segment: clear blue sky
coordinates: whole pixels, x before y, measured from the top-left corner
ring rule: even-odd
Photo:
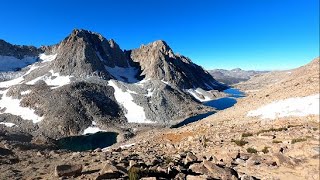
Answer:
[[[131,49],[158,39],[163,39],[170,45],[173,50],[189,57],[196,63],[207,69],[218,68],[224,68],[228,69],[235,68],[268,70],[273,69],[289,69],[303,65],[319,55],[319,0],[313,0],[130,0],[92,0],[88,1],[80,0],[23,0],[1,0],[0,7],[0,38],[15,44],[39,45],[48,45],[57,43],[65,37],[75,28],[82,28],[101,33],[108,39],[112,38],[116,40],[122,49]]]

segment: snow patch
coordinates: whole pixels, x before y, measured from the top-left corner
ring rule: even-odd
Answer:
[[[139,86],[144,86],[144,84],[148,82],[149,81],[150,81],[149,77],[148,79],[144,79],[136,83],[135,84]]]
[[[113,87],[115,91],[114,94],[116,101],[122,106],[126,109],[125,116],[126,117],[128,122],[131,123],[154,123],[151,121],[146,119],[144,108],[140,106],[133,102],[133,98],[130,93],[126,91],[122,91],[116,84],[113,80],[109,80],[111,81],[108,81],[108,85]]]
[[[149,92],[144,96],[149,97],[151,97],[153,95],[154,91],[153,92],[151,88],[150,88],[146,90]]]
[[[259,116],[263,119],[273,119],[290,116],[302,116],[315,115],[319,114],[319,94],[315,94],[317,95],[313,95],[305,97],[290,98],[288,99],[277,101],[271,103],[261,107],[256,110],[250,111],[248,112],[247,116]]]
[[[23,95],[26,95],[32,92],[30,91],[32,90],[25,90],[27,91],[23,91],[19,94]]]
[[[86,128],[83,133],[83,135],[88,134],[92,134],[103,131],[105,130],[101,130],[99,127],[95,127],[89,126],[91,127]]]
[[[165,84],[170,86],[169,82],[167,81],[161,80],[161,82],[163,82]]]
[[[118,146],[122,149],[128,148],[135,145],[135,143],[130,143],[132,144],[128,144],[120,146]]]
[[[34,124],[39,122],[44,118],[35,114],[35,112],[33,109],[26,107],[21,107],[20,105],[20,101],[22,101],[18,99],[14,99],[11,97],[6,96],[8,90],[5,90],[0,100],[0,110],[3,109],[5,110],[3,111],[1,111],[0,114],[8,113],[13,115],[20,116],[22,119],[27,120],[32,120]]]
[[[35,63],[37,61],[37,57],[35,57],[25,56],[24,58],[20,59],[17,58],[12,56],[1,56],[0,54],[0,72],[11,71],[15,71],[28,66],[29,65]]]
[[[12,127],[17,125],[13,123],[4,122],[0,122],[0,124],[2,124],[7,127]]]
[[[130,67],[130,66],[126,68],[116,66],[112,68],[112,67],[105,66],[105,69],[115,78],[120,81],[122,81],[130,83],[135,83],[139,81],[140,80],[136,79],[136,75],[138,74],[138,69],[134,68],[135,67]]]
[[[51,75],[46,75],[38,77],[26,83],[26,84],[30,85],[34,85],[37,82],[41,80],[42,80],[49,86],[55,86],[50,89],[55,89],[68,84],[72,81],[69,79],[73,76],[63,76],[58,73],[54,73],[53,70],[50,70]]]
[[[201,102],[202,102],[213,100],[211,98],[203,94],[200,90],[203,90],[199,88],[195,89],[190,89],[184,90],[187,92],[195,98]],[[201,95],[203,96],[198,96]]]
[[[11,86],[16,85],[22,82],[24,79],[23,77],[19,77],[15,79],[13,79],[8,81],[0,82],[0,88],[7,88]]]
[[[98,124],[94,121],[92,121],[92,125],[84,130],[83,135],[89,134],[93,134],[99,132],[103,132],[105,131],[96,126]]]
[[[39,55],[39,57],[42,61],[43,62],[49,62],[55,60],[57,56],[57,54],[55,54],[47,55],[43,53]]]

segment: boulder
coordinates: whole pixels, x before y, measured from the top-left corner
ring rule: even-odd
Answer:
[[[186,164],[186,165],[197,161],[197,157],[191,152],[188,152],[185,159],[184,160],[184,164]]]
[[[81,174],[82,170],[82,165],[78,165],[62,164],[64,165],[59,165],[55,167],[55,175],[59,177],[69,176],[73,176]]]
[[[208,169],[209,173],[209,174],[212,178],[225,180],[229,179],[227,180],[233,179],[237,179],[237,173],[233,170],[229,168],[225,168],[218,166],[213,163],[209,161],[203,161],[203,163],[204,167]]]
[[[96,180],[109,179],[119,178],[123,175],[116,166],[114,166],[110,164],[106,164],[102,170],[100,172],[97,178],[96,179]]]

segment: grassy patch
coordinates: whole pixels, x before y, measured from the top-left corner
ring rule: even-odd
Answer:
[[[308,140],[305,138],[295,138],[297,139],[292,139],[291,142],[291,144],[294,144],[298,142],[302,142]]]
[[[250,153],[254,153],[254,154],[258,152],[256,149],[249,147],[251,148],[247,148],[247,152]]]
[[[242,135],[243,139],[245,137],[253,136],[253,134],[251,133],[243,133]]]
[[[166,164],[170,164],[172,161],[174,164],[174,160],[170,157],[165,157],[165,162]]]
[[[304,126],[302,125],[288,125],[287,128],[298,127]]]
[[[231,142],[233,142],[237,145],[239,146],[243,146],[248,143],[248,142],[242,139],[238,140],[231,139]]]
[[[134,166],[132,167],[128,170],[128,174],[129,180],[138,180],[142,178],[143,177],[153,176],[157,177],[162,175],[158,172],[158,171],[146,169],[144,169],[137,167]]]
[[[262,152],[265,154],[267,154],[269,152],[268,147],[264,147],[261,151]]]
[[[282,143],[282,141],[278,140],[273,140],[272,143]]]
[[[311,129],[315,130],[313,131],[317,131],[319,129],[315,127]]]
[[[262,133],[272,132],[285,131],[289,129],[285,127],[280,127],[282,128],[272,128],[265,130],[259,130],[261,131],[257,132],[257,136],[258,135]]]

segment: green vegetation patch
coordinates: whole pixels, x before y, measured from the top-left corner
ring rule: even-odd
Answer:
[[[233,142],[237,145],[239,146],[243,146],[248,143],[248,142],[242,139],[238,140],[231,139],[231,142]]]
[[[278,140],[273,140],[272,143],[282,143],[282,141]]]
[[[270,148],[265,146],[261,151],[262,152],[265,154],[267,154],[269,152],[268,148]]]
[[[308,140],[305,138],[295,138],[297,139],[292,139],[291,142],[291,144],[294,144],[298,142],[302,142]]]
[[[243,133],[242,135],[243,139],[245,137],[253,136],[253,134],[251,133]]]
[[[258,152],[255,148],[253,148],[249,147],[248,149],[247,147],[247,152],[250,153],[254,154]]]
[[[265,130],[259,130],[261,131],[257,132],[257,136],[258,135],[262,133],[272,132],[285,131],[289,129],[285,127],[280,127],[282,128],[272,128]]]

